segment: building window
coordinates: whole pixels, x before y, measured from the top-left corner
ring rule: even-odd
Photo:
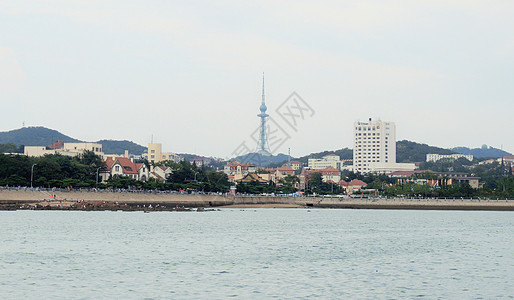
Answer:
[[[155,153],[155,150],[151,150],[151,153]]]
[[[118,172],[119,170],[119,166],[115,166],[115,171]]]

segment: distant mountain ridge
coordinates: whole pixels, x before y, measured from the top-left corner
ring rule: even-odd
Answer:
[[[396,142],[396,163],[405,163],[422,162],[426,161],[426,154],[439,154],[444,155],[455,154],[456,152],[449,149],[442,148],[414,142],[405,140],[401,140]]]
[[[498,149],[484,145],[482,148],[476,148],[472,149],[465,147],[458,147],[452,148],[452,150],[458,153],[466,155],[472,155],[477,158],[497,158],[505,156],[512,156],[512,154],[508,152]]]
[[[120,141],[114,140],[101,140],[96,143],[102,144],[104,153],[109,154],[118,154],[123,155],[125,150],[128,150],[130,154],[139,155],[146,152],[147,148],[131,141],[125,140]]]
[[[477,158],[495,158],[505,156],[511,156],[511,153],[491,147],[485,147],[472,149],[465,147],[458,147],[451,149],[446,149],[409,141],[403,140],[397,142],[397,156],[396,161],[400,163],[407,162],[422,162],[426,160],[426,154],[432,153],[437,154],[450,154],[459,153],[468,155],[470,154]],[[34,127],[26,127],[4,132],[0,132],[0,144],[14,143],[17,146],[48,146],[59,140],[66,142],[82,142],[82,141],[63,134],[56,130],[40,126]],[[130,154],[139,155],[145,152],[147,148],[131,141],[124,140],[120,141],[104,139],[97,142],[103,145],[104,153],[122,155],[126,149]],[[233,158],[235,161],[257,163],[262,166],[273,165],[277,165],[287,162],[288,156],[284,154],[280,154],[273,156],[265,156],[254,154],[250,154]],[[338,150],[317,152],[297,158],[291,157],[291,160],[296,160],[306,164],[309,158],[320,158],[328,154],[334,154],[339,155],[341,159],[353,159],[353,150],[348,148],[343,148]],[[197,155],[189,154],[192,157]]]
[[[56,140],[61,140],[65,142],[82,142],[79,140],[75,139],[63,134],[58,131],[43,127],[40,126],[36,127],[25,127],[5,132],[0,132],[0,143],[4,144],[7,143],[13,143],[19,146],[21,145],[28,146],[47,146],[53,144]]]
[[[422,162],[426,161],[426,154],[440,154],[445,155],[459,153],[456,151],[428,145],[405,140],[397,141],[396,158],[397,163],[405,163]],[[249,154],[247,155],[234,158],[233,160],[240,162],[250,162],[261,166],[265,166],[269,165],[274,166],[287,162],[289,156],[282,154],[270,157],[261,156],[254,154]],[[348,148],[343,148],[338,150],[317,152],[297,158],[291,157],[291,160],[301,161],[306,166],[309,158],[321,158],[329,154],[336,154],[342,159],[353,159],[353,150]]]
[[[0,132],[0,144],[12,143],[18,146],[48,146],[59,140],[66,142],[83,142],[83,141],[70,137],[59,132],[59,131],[40,126],[35,127],[25,127],[5,132]],[[102,144],[103,152],[107,154],[123,154],[125,150],[129,150],[129,154],[141,155],[147,148],[130,141],[101,140],[96,142]]]
[[[256,153],[251,153],[244,155],[233,158],[232,160],[243,163],[251,163],[257,166],[266,166],[274,164],[279,164],[283,162],[287,162],[289,158],[288,155],[282,154],[281,153],[276,155],[268,156],[263,155]]]

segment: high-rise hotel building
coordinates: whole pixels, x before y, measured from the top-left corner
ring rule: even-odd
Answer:
[[[354,172],[366,173],[375,171],[377,165],[394,165],[396,162],[396,139],[395,135],[396,131],[394,122],[385,122],[378,120],[373,120],[370,118],[368,122],[361,122],[359,121],[354,123],[354,140],[353,163]]]

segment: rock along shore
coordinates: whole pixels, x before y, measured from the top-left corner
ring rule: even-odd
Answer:
[[[80,191],[12,190],[1,189],[0,194],[0,210],[15,210],[22,209],[45,210],[87,210],[160,211],[186,211],[192,208],[225,207],[253,207],[290,208],[295,207],[318,208],[369,209],[406,209],[429,210],[481,210],[514,211],[514,200],[504,200],[450,199],[371,199],[304,197],[275,197],[210,195],[198,194],[194,195],[173,193],[136,193],[130,192]]]

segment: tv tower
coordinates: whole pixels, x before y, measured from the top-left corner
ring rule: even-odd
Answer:
[[[267,108],[265,102],[264,78],[264,74],[263,72],[262,94],[262,102],[260,107],[260,111],[261,113],[257,115],[261,120],[260,136],[259,139],[257,149],[257,153],[261,154],[262,155],[271,156],[271,153],[268,140],[266,124],[266,119],[270,115],[266,114]]]

